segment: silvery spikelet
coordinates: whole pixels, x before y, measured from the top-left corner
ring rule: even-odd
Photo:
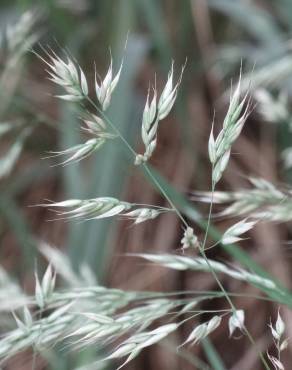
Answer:
[[[181,74],[177,83],[173,87],[173,76],[174,70],[173,68],[174,64],[172,63],[171,69],[168,75],[167,81],[157,103],[157,92],[155,86],[153,89],[153,95],[150,103],[150,88],[148,91],[147,98],[143,113],[142,124],[141,132],[142,140],[145,146],[145,150],[144,154],[138,154],[135,160],[135,164],[139,165],[144,162],[147,162],[152,155],[156,147],[157,143],[157,133],[159,122],[167,116],[171,110],[173,106],[177,96],[177,91],[181,81],[184,67],[182,69]]]
[[[236,310],[229,319],[228,324],[229,329],[229,333],[230,337],[231,337],[236,329],[237,328],[242,331],[244,328],[244,321],[245,315],[243,310]]]
[[[278,316],[274,328],[271,323],[269,326],[270,327],[276,349],[277,357],[274,356],[267,352],[267,355],[270,361],[273,365],[276,370],[285,370],[283,363],[281,361],[281,352],[287,348],[289,343],[289,338],[283,339],[283,335],[285,330],[285,324],[278,310]]]
[[[217,215],[222,216],[235,216],[248,215],[254,219],[259,220],[285,222],[292,220],[292,215],[291,211],[292,203],[292,190],[288,189],[284,191],[276,188],[273,184],[262,178],[254,178],[250,177],[249,180],[254,187],[250,189],[242,189],[232,192],[224,192],[216,191],[212,194],[211,192],[198,192],[195,198],[201,201],[209,203],[228,204],[226,208]]]
[[[51,54],[47,52],[49,58],[49,62],[40,57],[50,68],[48,72],[50,76],[50,80],[58,85],[62,86],[66,91],[68,95],[58,95],[58,97],[64,100],[73,101],[79,101],[84,99],[84,97],[88,95],[88,86],[86,78],[84,73],[80,66],[73,62],[67,54],[64,59],[63,59],[52,51]]]
[[[58,216],[63,216],[68,219],[98,219],[110,217],[117,215],[126,210],[129,210],[131,207],[130,203],[120,201],[120,200],[110,197],[100,197],[86,200],[72,199],[59,202],[54,202],[46,204],[41,204],[40,206],[50,207],[56,209],[68,209],[70,210],[57,211]]]
[[[217,273],[222,273],[227,275],[237,280],[244,281],[257,285],[271,289],[274,289],[276,285],[273,281],[269,279],[256,274],[251,273],[241,268],[234,269],[220,262],[210,259],[208,259],[208,264],[204,258],[200,257],[193,258],[184,256],[168,254],[138,254],[135,256],[143,258],[149,261],[168,268],[181,271],[188,270],[209,272],[214,271]]]
[[[158,328],[148,332],[141,332],[133,335],[128,339],[123,342],[113,353],[105,359],[111,359],[120,358],[126,356],[128,356],[126,360],[118,369],[120,369],[130,361],[136,357],[141,351],[141,350],[154,344],[160,341],[178,328],[178,324],[172,323],[173,324],[168,324],[158,327]]]
[[[241,91],[241,75],[237,87],[231,96],[228,110],[224,120],[222,129],[215,140],[213,133],[213,123],[212,126],[208,146],[209,158],[213,168],[212,175],[212,181],[214,185],[219,181],[229,161],[232,145],[236,139],[237,139],[241,132],[249,113],[248,114],[249,104],[245,110],[243,110],[247,99],[248,92],[241,101],[240,99]]]
[[[148,93],[147,98],[143,113],[141,133],[143,143],[145,144],[145,153],[142,155],[137,155],[135,160],[135,164],[138,165],[142,163],[147,161],[152,155],[156,147],[157,141],[158,116],[157,113],[157,94],[156,90],[154,90],[152,99],[149,105],[149,90]]]
[[[28,308],[26,307],[24,307],[23,312],[23,321],[19,318],[15,312],[12,312],[12,314],[16,323],[17,326],[19,330],[27,335],[31,334],[30,333],[30,330],[33,324],[33,319],[31,314]]]
[[[203,339],[205,338],[212,332],[218,328],[222,320],[221,317],[216,315],[211,320],[196,327],[193,330],[189,335],[185,341],[180,346],[180,347],[185,345],[186,344],[191,343],[191,345],[193,345],[199,342]]]
[[[105,139],[101,138],[94,138],[86,141],[85,143],[76,145],[67,149],[62,151],[54,152],[52,151],[48,153],[52,154],[47,158],[50,158],[62,156],[68,156],[70,157],[57,165],[69,165],[67,164],[78,162],[84,159],[100,148],[105,142]]]
[[[69,165],[67,164],[78,162],[86,158],[96,151],[102,147],[106,140],[116,138],[116,135],[108,131],[105,122],[99,117],[93,114],[90,114],[89,117],[84,118],[83,120],[86,126],[82,127],[83,130],[88,133],[95,137],[86,141],[85,143],[76,145],[65,150],[61,151],[50,151],[48,158],[63,156],[68,156],[68,158],[62,162],[57,165]]]
[[[45,273],[41,282],[40,283],[38,275],[35,271],[35,296],[36,302],[41,309],[43,309],[49,299],[50,299],[55,287],[56,278],[56,274],[53,270],[51,266],[52,265],[49,265],[45,272]]]
[[[87,132],[92,135],[103,139],[112,139],[116,137],[116,134],[114,134],[108,131],[107,128],[106,124],[103,119],[94,114],[90,114],[89,116],[83,119],[83,120],[86,126],[82,127],[85,132]]]
[[[110,104],[111,98],[113,92],[116,87],[120,77],[123,65],[123,63],[121,63],[121,65],[116,75],[113,78],[113,65],[112,67],[113,62],[111,58],[111,60],[110,65],[106,74],[105,78],[98,83],[97,80],[97,74],[95,71],[95,90],[97,98],[100,104],[103,111],[104,111],[108,108]]]
[[[242,238],[238,236],[241,235],[249,230],[253,228],[257,221],[251,221],[247,222],[247,219],[244,219],[233,225],[225,231],[221,239],[221,243],[225,245],[227,244],[231,244],[239,241],[243,239]]]
[[[53,202],[45,204],[40,204],[39,206],[52,208],[56,211],[57,215],[67,219],[81,219],[85,220],[106,218],[118,215],[135,220],[134,224],[137,224],[155,218],[163,212],[171,212],[172,209],[161,207],[146,208],[146,207],[119,200],[112,197],[100,197],[98,198],[88,199],[86,200],[72,199],[59,202]],[[57,211],[60,209],[65,209],[62,211]]]
[[[147,220],[153,219],[155,218],[164,211],[159,209],[142,207],[126,213],[123,215],[135,220],[134,224],[138,224]]]
[[[193,248],[198,246],[198,239],[194,232],[193,228],[189,227],[187,227],[184,231],[183,237],[181,240],[182,249],[185,250],[183,249]]]
[[[270,324],[270,328],[273,336],[275,340],[280,341],[284,333],[285,329],[285,324],[279,312],[278,313],[277,320],[274,328],[272,325],[273,324]]]

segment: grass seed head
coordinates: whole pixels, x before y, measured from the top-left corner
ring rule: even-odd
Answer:
[[[67,93],[66,95],[62,95],[56,96],[61,99],[69,101],[80,101],[84,99],[84,97],[88,95],[88,86],[86,78],[84,73],[80,66],[73,62],[71,58],[66,54],[63,59],[52,51],[46,51],[49,60],[45,60],[44,58],[40,57],[47,65],[49,68],[48,73],[51,81],[64,88]]]
[[[94,138],[87,140],[85,143],[76,145],[72,147],[62,151],[56,152],[50,152],[50,154],[47,158],[53,158],[63,156],[68,156],[70,157],[65,160],[57,164],[58,165],[64,166],[72,163],[76,163],[86,158],[102,147],[105,142],[105,138]]]
[[[221,242],[221,243],[225,245],[227,244],[231,244],[239,241],[243,239],[239,237],[239,236],[253,228],[257,221],[251,221],[247,222],[247,219],[244,219],[233,225],[225,231],[222,237]]]
[[[248,92],[240,101],[241,89],[241,74],[235,92],[231,94],[229,106],[227,113],[224,120],[222,129],[215,140],[214,138],[213,129],[214,123],[212,123],[212,127],[209,139],[208,146],[209,158],[213,168],[212,175],[213,184],[215,184],[221,179],[222,175],[226,168],[230,157],[231,147],[240,134],[249,114],[249,103],[247,103],[247,107],[244,109],[248,96]]]
[[[123,65],[123,61],[115,77],[113,77],[113,63],[112,59],[111,59],[109,68],[104,79],[100,81],[100,83],[97,82],[97,74],[95,71],[95,90],[98,101],[100,104],[103,111],[107,110],[110,104],[112,94],[116,87],[120,78],[121,73]]]
[[[145,150],[144,154],[138,154],[135,159],[135,164],[139,165],[148,161],[151,157],[157,145],[157,133],[159,122],[165,118],[170,112],[175,102],[177,95],[177,91],[179,86],[181,82],[184,66],[182,69],[181,74],[178,81],[174,87],[173,83],[174,63],[172,63],[171,69],[168,75],[168,79],[157,103],[157,94],[156,87],[153,88],[153,96],[149,104],[150,96],[150,88],[148,91],[147,97],[143,113],[142,124],[141,132],[142,140],[145,146]]]
[[[182,249],[194,248],[198,246],[198,239],[194,232],[193,228],[189,227],[187,227],[184,231],[183,237],[181,240]]]
[[[236,329],[237,328],[241,330],[242,331],[244,327],[244,316],[245,318],[244,311],[242,310],[236,310],[229,319],[228,323],[229,329],[229,333],[230,337],[231,337]]]

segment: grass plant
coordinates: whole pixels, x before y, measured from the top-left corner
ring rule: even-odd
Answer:
[[[159,153],[161,128],[179,102],[180,92],[184,84],[184,74],[188,66],[177,67],[178,63],[168,60],[168,73],[162,86],[158,86],[156,76],[149,85],[140,119],[140,132],[143,149],[137,148],[115,117],[110,113],[128,62],[126,55],[115,69],[116,59],[110,55],[107,70],[103,78],[95,64],[91,74],[79,64],[69,51],[35,44],[38,34],[33,32],[33,14],[25,13],[14,27],[8,27],[5,36],[9,53],[0,82],[4,87],[6,77],[30,49],[37,63],[45,68],[48,79],[58,86],[54,98],[74,107],[73,114],[77,124],[79,142],[60,150],[49,150],[47,155],[55,168],[62,172],[98,156],[102,159],[104,149],[111,145],[123,147],[123,155],[131,160],[131,166],[149,181],[165,204],[147,203],[139,199],[128,201],[127,195],[95,194],[89,197],[84,196],[85,192],[60,200],[39,199],[38,208],[51,210],[55,222],[62,220],[79,225],[96,224],[108,219],[120,219],[122,226],[158,222],[166,216],[175,217],[181,228],[175,252],[152,252],[128,253],[126,258],[136,262],[145,261],[149,269],[155,267],[207,275],[218,289],[205,291],[195,290],[154,291],[148,290],[110,288],[98,281],[96,271],[83,258],[79,260],[69,256],[36,237],[31,239],[48,263],[42,274],[36,264],[34,271],[34,293],[28,293],[0,266],[0,298],[6,303],[0,305],[0,317],[8,318],[0,337],[0,368],[5,369],[10,360],[28,351],[31,356],[31,369],[37,370],[37,359],[44,358],[49,364],[54,354],[89,353],[87,363],[82,362],[72,365],[76,370],[101,369],[106,365],[119,369],[128,366],[147,348],[158,344],[168,346],[179,332],[184,338],[174,345],[176,355],[188,359],[195,369],[225,369],[224,363],[211,341],[220,328],[228,339],[235,340],[239,334],[252,347],[262,369],[288,370],[285,359],[290,344],[287,325],[281,311],[292,309],[292,296],[289,290],[258,264],[237,245],[244,242],[263,223],[288,223],[292,217],[292,191],[289,185],[278,186],[261,177],[249,176],[250,189],[217,190],[225,175],[238,139],[254,112],[261,115],[269,124],[291,125],[288,98],[283,94],[274,95],[262,81],[266,82],[267,74],[279,67],[279,61],[257,67],[253,74],[245,73],[241,64],[236,85],[229,90],[229,103],[222,120],[215,115],[213,122],[209,122],[209,136],[204,147],[209,160],[210,186],[209,191],[195,191],[189,200],[175,189],[151,164]],[[260,346],[247,319],[248,307],[237,307],[236,300],[239,296],[243,303],[249,299],[271,302],[278,306],[278,315],[265,324],[265,334],[273,345]],[[0,125],[0,138],[15,129],[17,133],[14,142],[0,162],[0,177],[9,177],[20,156],[24,143],[32,133],[32,127],[3,121]],[[228,1],[209,1],[211,7],[225,13],[231,12],[234,18],[239,17],[237,10],[247,11],[249,5],[227,7]],[[233,217],[239,219],[219,232],[213,225],[217,220]],[[211,255],[218,248],[226,250],[234,260],[222,262]],[[193,346],[203,346],[209,365],[193,356]],[[232,285],[253,287],[254,295],[246,294],[228,288]],[[263,36],[254,25],[249,31],[265,45],[271,40]],[[153,15],[154,3],[141,1],[141,8]],[[289,146],[282,154],[287,168],[291,162]],[[272,26],[264,11],[253,17],[263,17],[266,29]],[[206,218],[198,210],[201,202],[209,205]],[[170,50],[164,50],[162,56],[165,64]],[[287,62],[288,55],[283,55],[282,62]],[[224,208],[218,212],[214,210],[218,205]],[[103,177],[102,169],[96,175]]]

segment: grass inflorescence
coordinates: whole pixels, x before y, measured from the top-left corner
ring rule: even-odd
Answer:
[[[236,89],[231,89],[229,104],[218,135],[213,135],[217,128],[214,120],[210,125],[210,134],[206,148],[209,158],[211,189],[206,192],[196,192],[195,199],[210,204],[204,234],[200,234],[159,181],[148,164],[159,144],[159,127],[175,106],[183,79],[184,65],[175,80],[175,62],[170,62],[171,67],[160,94],[156,84],[149,87],[141,119],[141,134],[144,150],[141,155],[119,127],[119,122],[114,122],[108,113],[117,87],[123,75],[125,59],[114,73],[112,56],[104,78],[100,78],[96,66],[94,72],[94,80],[90,81],[85,71],[69,53],[64,51],[57,53],[50,48],[41,47],[39,52],[33,51],[45,65],[50,80],[65,92],[54,96],[70,104],[77,104],[81,113],[80,130],[87,137],[85,141],[60,151],[49,151],[49,157],[63,158],[57,165],[73,165],[90,157],[107,145],[119,141],[131,155],[132,165],[146,172],[167,205],[136,203],[114,197],[107,194],[86,199],[80,197],[57,201],[45,201],[37,206],[50,209],[59,219],[98,222],[103,219],[115,217],[132,221],[135,225],[162,217],[166,212],[176,216],[181,225],[180,243],[175,253],[135,253],[130,255],[169,269],[209,274],[219,288],[214,292],[196,292],[182,291],[169,293],[108,288],[99,284],[90,268],[85,264],[79,265],[77,273],[68,256],[40,242],[40,251],[48,260],[48,265],[42,277],[35,268],[35,294],[26,294],[9,276],[4,269],[0,268],[0,297],[9,302],[0,306],[0,310],[13,324],[0,337],[0,365],[19,353],[32,349],[33,368],[37,354],[42,355],[56,345],[69,352],[91,348],[98,349],[101,354],[90,363],[93,368],[105,362],[117,361],[119,370],[137,357],[146,348],[172,337],[187,323],[190,329],[176,348],[178,354],[184,349],[191,351],[191,347],[204,342],[217,330],[227,323],[226,336],[233,337],[239,333],[247,339],[254,349],[263,367],[268,370],[272,368],[283,370],[282,353],[287,349],[289,342],[285,334],[286,326],[279,312],[275,323],[266,327],[274,342],[276,354],[259,348],[246,322],[245,308],[235,306],[232,293],[226,289],[221,279],[248,284],[261,293],[267,293],[270,299],[283,293],[274,279],[231,262],[219,261],[210,257],[208,250],[244,241],[244,236],[264,221],[291,222],[292,199],[289,187],[280,190],[270,182],[261,178],[249,177],[252,188],[233,191],[218,191],[217,187],[224,174],[232,155],[232,150],[251,114],[252,91],[240,73]],[[286,120],[290,118],[286,100],[281,97],[277,100],[264,90],[257,90],[254,96],[259,103],[259,112],[269,121]],[[241,218],[224,230],[219,241],[209,246],[210,233],[215,204],[228,205],[216,216]],[[31,16],[25,15],[19,22],[18,26],[7,30],[8,49],[13,53],[32,26]],[[16,142],[18,146],[6,158],[5,176],[10,172],[20,153],[23,141],[29,133],[22,129]],[[224,308],[207,309],[204,303],[218,299],[223,302]],[[1,124],[0,136],[10,131],[10,124]],[[35,41],[35,37],[30,36],[27,41],[30,47]],[[57,279],[63,282],[63,286],[57,284]],[[262,294],[257,299],[267,299]]]

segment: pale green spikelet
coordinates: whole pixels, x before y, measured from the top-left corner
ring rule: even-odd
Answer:
[[[249,105],[247,102],[247,106],[244,110],[244,107],[247,101],[248,93],[240,101],[241,89],[241,75],[235,91],[231,94],[229,107],[223,123],[223,127],[215,141],[213,133],[213,128],[214,124],[212,124],[211,134],[210,134],[208,146],[209,158],[213,168],[212,175],[212,181],[214,185],[221,179],[222,175],[226,168],[229,161],[231,150],[233,144],[240,134],[247,118],[249,114]]]
[[[101,107],[103,111],[107,110],[110,104],[112,94],[116,87],[120,78],[121,73],[123,65],[123,62],[122,62],[118,71],[116,75],[114,77],[113,74],[113,64],[112,57],[110,63],[107,73],[106,74],[106,75],[103,80],[101,80],[98,84],[97,79],[97,74],[95,71],[95,88],[96,96]]]
[[[81,67],[69,57],[69,55],[63,51],[64,57],[62,58],[58,55],[52,51],[46,51],[46,53],[48,60],[40,56],[39,56],[46,64],[49,68],[48,70],[49,78],[51,81],[60,86],[63,87],[67,94],[63,95],[57,95],[58,98],[65,100],[74,102],[83,100],[88,94],[88,87],[87,80],[83,71]]]
[[[147,162],[152,155],[157,145],[157,133],[159,122],[165,118],[170,112],[174,104],[177,97],[177,91],[181,81],[184,68],[183,66],[178,82],[174,85],[173,84],[174,63],[172,63],[171,69],[168,75],[168,79],[162,92],[158,100],[157,95],[156,87],[153,88],[153,95],[150,103],[150,88],[148,91],[146,102],[143,113],[142,124],[141,132],[142,140],[145,146],[145,150],[144,154],[138,154],[135,159],[135,164],[138,165]]]
[[[132,204],[128,202],[122,201],[112,197],[100,197],[91,199],[84,200],[72,199],[59,202],[52,202],[45,204],[40,204],[39,206],[55,209],[58,215],[67,219],[80,219],[87,220],[107,218],[119,215],[131,219],[135,220],[135,224],[137,224],[155,218],[165,212],[171,212],[171,209],[163,207],[149,207],[147,208],[138,204]],[[64,211],[59,211],[62,207]]]

